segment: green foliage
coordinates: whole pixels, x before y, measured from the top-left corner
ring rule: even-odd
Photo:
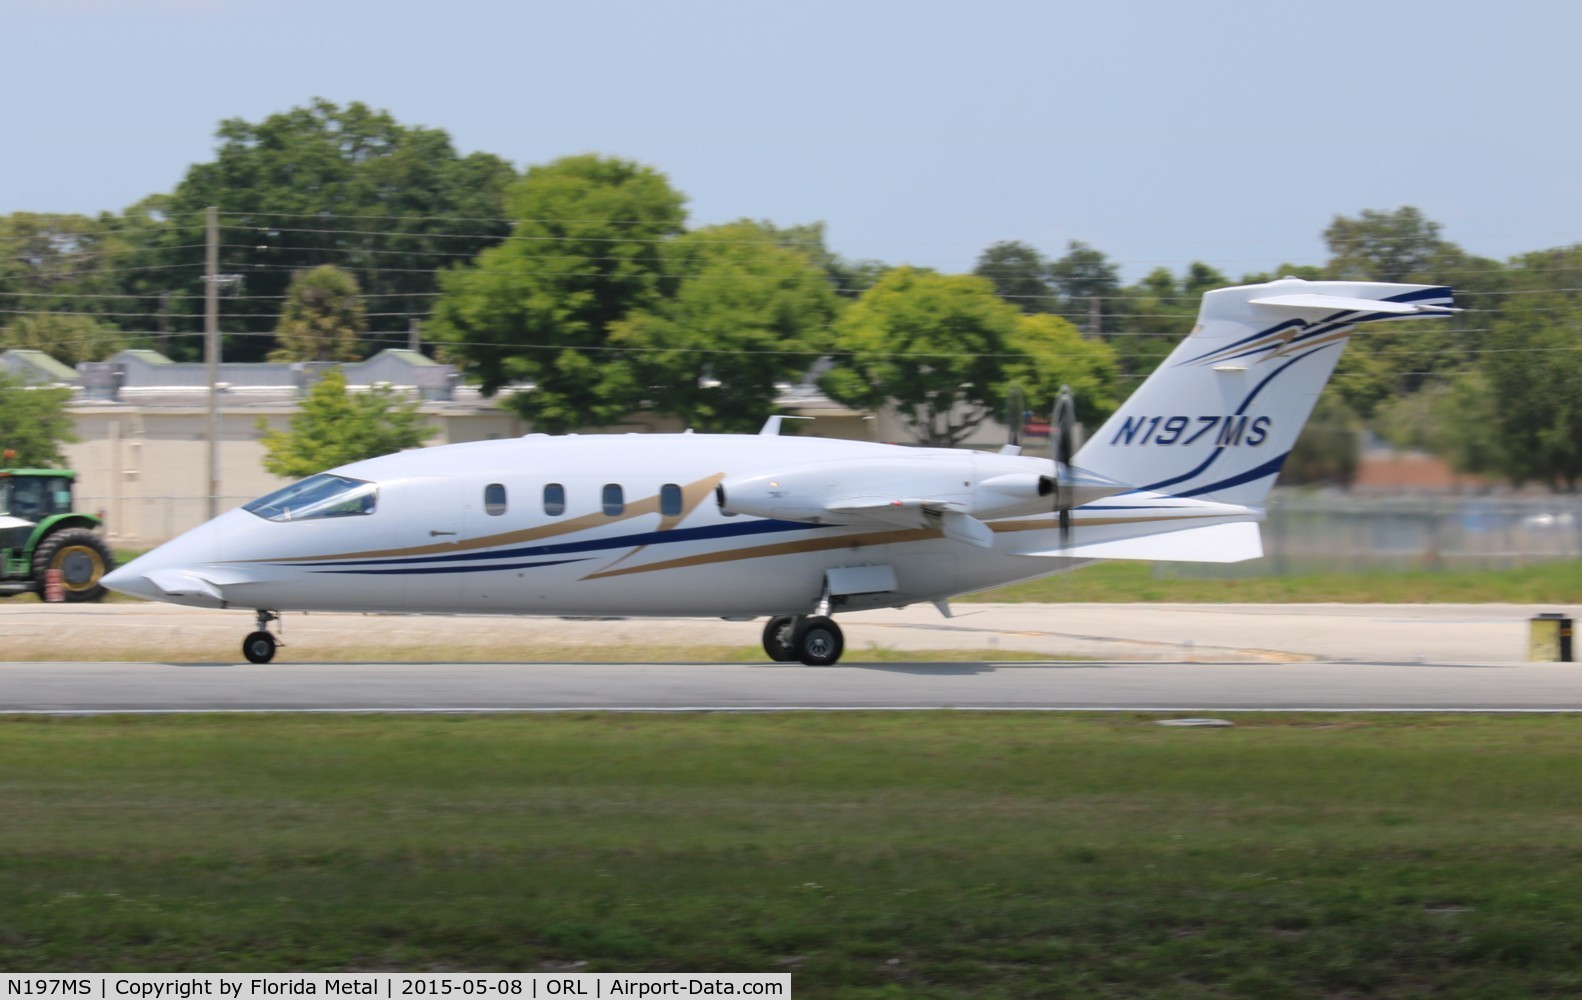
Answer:
[[[1438,255],[1447,245],[1440,238],[1441,225],[1426,218],[1420,210],[1412,206],[1405,206],[1390,212],[1364,210],[1358,218],[1336,216],[1322,236],[1332,256],[1328,266],[1329,276],[1336,279],[1393,282],[1421,281],[1432,273]]]
[[[1558,716],[1238,714],[1233,729],[1155,727],[1157,713],[937,712],[654,715],[567,713],[537,717],[331,716],[11,718],[5,727],[7,821],[0,830],[0,925],[7,929],[4,967],[14,971],[499,970],[567,968],[591,972],[791,970],[797,997],[1374,997],[1564,997],[1578,994],[1582,885],[1571,844],[1582,797],[1582,733]]]
[[[1012,351],[1020,311],[1000,300],[988,279],[971,276],[947,276],[912,268],[899,268],[888,273],[845,311],[834,327],[833,346],[839,362],[819,383],[833,399],[854,406],[877,410],[893,402],[902,421],[928,446],[953,447],[962,441],[1000,406],[1004,356]]]
[[[405,341],[408,320],[427,315],[440,269],[498,243],[505,234],[504,188],[517,176],[506,160],[483,152],[460,156],[443,130],[403,126],[389,114],[355,102],[343,106],[319,99],[255,123],[229,118],[218,127],[219,146],[215,160],[192,166],[173,194],[141,208],[159,232],[150,252],[158,257],[160,283],[185,275],[175,288],[178,314],[201,315],[204,211],[211,204],[221,209],[221,241],[226,244],[227,269],[243,275],[248,296],[284,296],[294,274],[330,262],[358,274],[369,314],[401,314],[382,321]],[[227,359],[257,360],[268,346],[267,338],[250,337],[226,344]],[[269,317],[224,320],[228,329],[268,332],[274,325]],[[196,318],[175,321],[177,330],[199,330]]]
[[[1426,386],[1417,392],[1393,397],[1380,407],[1374,425],[1388,442],[1398,448],[1430,452],[1446,459],[1456,471],[1498,473],[1508,465],[1500,432],[1497,402],[1483,372],[1475,370],[1456,374]]]
[[[124,256],[131,248],[116,220],[105,215],[96,219],[75,215],[19,212],[0,218],[0,307],[6,314],[67,311],[94,314],[128,310],[129,303],[123,298]]]
[[[67,408],[71,399],[71,389],[58,386],[33,386],[0,371],[0,466],[11,467],[53,468],[65,465],[61,444],[77,440]]]
[[[1492,350],[1482,366],[1491,397],[1499,404],[1490,408],[1502,435],[1503,470],[1518,482],[1534,480],[1575,493],[1582,476],[1582,336],[1582,297],[1572,293],[1555,293],[1517,297],[1507,304],[1493,324],[1488,342]]]
[[[666,278],[675,291],[649,307],[611,324],[610,344],[636,349],[615,363],[631,367],[654,409],[681,417],[688,426],[707,431],[744,432],[756,429],[773,407],[778,383],[795,377],[816,358],[816,344],[836,313],[837,298],[826,273],[804,251],[782,244],[772,226],[746,221],[692,231],[662,245]]]
[[[1582,599],[1582,561],[1554,561],[1512,569],[1475,569],[1305,573],[1294,575],[1205,578],[1196,574],[1161,576],[1154,564],[1119,560],[1095,564],[1075,573],[1042,578],[959,598],[965,602],[1029,603],[1339,603],[1384,604],[1434,603],[1575,604]]]
[[[295,277],[290,285],[276,330],[278,347],[268,355],[270,361],[353,361],[362,357],[361,337],[366,331],[365,311],[357,281],[349,272],[332,265],[322,265]]]
[[[1021,388],[1027,407],[1035,413],[1048,417],[1062,385],[1069,385],[1075,395],[1077,420],[1090,428],[1097,428],[1120,403],[1123,395],[1115,352],[1102,340],[1084,338],[1073,324],[1057,316],[1041,314],[1020,316],[1006,346],[1016,355],[1005,360],[1002,394],[1014,385]]]
[[[1050,280],[1050,262],[1035,248],[1019,241],[1003,241],[991,245],[981,253],[972,273],[991,282],[999,296],[1026,313],[1052,312],[1057,303],[1056,291]]]
[[[1121,335],[1112,340],[1123,374],[1130,379],[1139,381],[1155,370],[1180,340],[1188,334],[1195,323],[1203,292],[1229,284],[1223,274],[1202,262],[1193,262],[1179,280],[1166,268],[1156,268],[1135,285],[1121,290],[1118,311]]]
[[[608,347],[612,326],[635,311],[656,309],[677,280],[662,267],[661,245],[681,232],[684,219],[683,199],[659,172],[635,162],[584,155],[533,168],[509,193],[509,209],[516,221],[509,240],[480,254],[475,265],[444,273],[441,280],[444,295],[437,303],[429,331],[490,395],[511,383],[531,383],[534,389],[511,395],[505,403],[542,431],[559,432],[612,423],[630,412],[643,398],[643,387],[628,364],[612,364]]]
[[[14,317],[0,332],[0,349],[30,349],[42,351],[67,365],[103,360],[128,347],[127,338],[113,326],[102,324],[89,316],[43,312]]]
[[[1286,486],[1314,484],[1348,485],[1355,476],[1360,454],[1361,422],[1339,392],[1327,390],[1321,394],[1307,423],[1298,437],[1281,471],[1279,483]]]
[[[317,381],[291,419],[288,431],[270,431],[261,417],[256,425],[267,452],[263,464],[272,475],[299,479],[348,463],[421,446],[429,435],[423,417],[418,413],[419,401],[401,398],[392,387],[378,386],[357,394],[349,393],[343,371],[332,367]]]
[[[825,273],[835,291],[844,298],[854,299],[878,280],[889,267],[882,262],[873,260],[848,260],[830,250],[826,243],[825,223],[819,222],[778,227],[766,221],[752,223],[783,247],[802,253]]]
[[[1065,255],[1049,264],[1050,281],[1060,299],[1060,313],[1086,333],[1096,333],[1091,328],[1092,305],[1095,298],[1099,299],[1099,319],[1102,330],[1110,330],[1118,313],[1119,270],[1104,253],[1081,241],[1071,240]]]

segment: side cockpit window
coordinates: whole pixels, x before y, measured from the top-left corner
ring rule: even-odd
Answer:
[[[266,520],[281,522],[372,514],[376,508],[377,486],[372,483],[326,473],[322,473],[290,485],[245,505],[244,509]]]

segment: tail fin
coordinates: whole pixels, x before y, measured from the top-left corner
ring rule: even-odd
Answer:
[[[1199,497],[1229,504],[1258,505],[1267,495],[1357,323],[1451,313],[1449,287],[1363,282],[1312,282],[1289,278],[1269,283],[1216,290],[1204,294],[1197,325],[1164,362],[1081,449],[1072,462],[1079,469],[1154,492],[1180,497]]]

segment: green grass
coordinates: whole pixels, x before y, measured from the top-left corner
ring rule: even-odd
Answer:
[[[1570,717],[1237,715],[1234,730],[1163,729],[1141,715],[854,713],[761,715],[331,716],[20,718],[0,719],[0,971],[538,970],[548,963],[587,962],[586,971],[792,971],[797,996],[1509,997],[1582,993],[1582,727]]]
[[[1582,561],[1555,561],[1516,569],[1333,573],[1225,579],[1157,576],[1152,564],[1117,560],[1087,567],[1074,572],[983,592],[957,600],[987,602],[1230,603],[1582,603]]]

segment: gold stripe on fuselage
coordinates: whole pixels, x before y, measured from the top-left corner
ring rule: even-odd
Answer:
[[[440,542],[419,546],[304,556],[249,560],[242,562],[264,562],[278,564],[308,562],[332,559],[362,559],[408,557],[464,552],[561,537],[597,527],[660,512],[658,493],[629,503],[621,514],[612,515],[596,512],[562,521],[550,522],[536,527],[453,542]],[[676,516],[662,516],[658,531],[669,531],[691,514],[726,476],[723,471],[684,486],[682,511]]]

